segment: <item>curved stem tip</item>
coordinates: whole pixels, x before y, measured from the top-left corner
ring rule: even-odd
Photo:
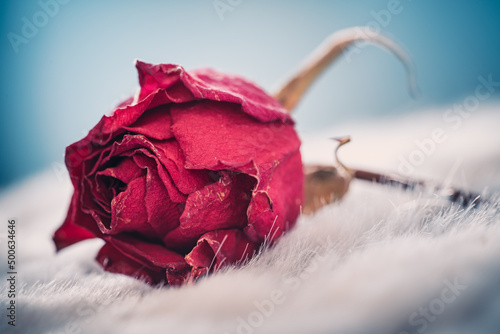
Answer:
[[[356,42],[361,41],[369,42],[386,49],[397,57],[405,67],[407,78],[408,89],[412,97],[418,97],[418,89],[415,76],[414,66],[409,56],[399,45],[389,38],[377,33],[371,33],[367,34],[362,31],[365,27],[354,27],[338,31],[329,36],[326,40],[311,53],[299,67],[297,71],[288,79],[272,94],[290,113],[316,78],[327,68],[330,63],[339,58],[342,53]]]

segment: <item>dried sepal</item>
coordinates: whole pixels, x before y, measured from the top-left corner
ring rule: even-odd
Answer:
[[[304,205],[301,212],[306,215],[314,213],[323,206],[330,204],[341,199],[347,192],[352,178],[349,174],[342,171],[342,169],[333,166],[315,165],[305,165],[304,168],[305,179],[304,184]]]
[[[304,197],[305,203],[302,209],[302,213],[307,215],[315,212],[322,207],[342,199],[349,189],[350,183],[353,177],[353,172],[341,162],[338,157],[338,151],[340,147],[350,142],[350,137],[344,137],[340,138],[331,138],[339,143],[334,152],[334,156],[337,166],[313,165],[304,165],[305,180],[304,187]]]

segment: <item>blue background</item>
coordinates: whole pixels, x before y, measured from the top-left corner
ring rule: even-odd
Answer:
[[[23,18],[31,22],[42,8],[37,0],[2,0],[0,4],[0,45],[2,57],[0,87],[0,188],[38,171],[63,161],[64,147],[79,139],[121,100],[133,94],[138,85],[133,61],[137,58],[149,62],[179,63],[188,69],[208,66],[245,76],[268,90],[294,67],[330,33],[343,28],[376,22],[372,13],[387,9],[388,0],[338,1],[311,1],[221,0],[234,5],[220,17],[215,9],[213,0],[158,1],[72,0],[62,4],[27,43],[19,45],[17,54],[7,36],[11,32],[22,36]],[[394,38],[410,53],[416,64],[419,83],[423,95],[419,101],[412,101],[406,91],[403,67],[387,52],[371,46],[364,47],[348,61],[343,57],[319,79],[295,112],[299,133],[311,132],[349,119],[375,117],[392,113],[403,113],[430,106],[448,105],[473,92],[478,83],[477,77],[491,74],[496,81],[500,81],[500,7],[499,1],[401,0],[402,11],[383,22],[383,31]]]

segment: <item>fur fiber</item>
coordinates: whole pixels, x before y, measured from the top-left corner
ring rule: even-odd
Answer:
[[[303,135],[303,161],[331,163],[334,145],[326,138],[350,134],[354,141],[341,149],[340,158],[349,166],[385,172],[398,171],[402,159],[407,159],[420,147],[415,143],[431,138],[433,130],[442,129],[446,140],[429,147],[411,174],[480,193],[493,201],[474,208],[466,208],[450,203],[431,193],[412,192],[354,180],[350,190],[342,201],[324,208],[312,216],[301,217],[296,226],[273,247],[265,250],[243,267],[228,269],[203,279],[196,284],[180,288],[151,287],[128,277],[104,272],[94,260],[102,241],[90,239],[56,253],[50,237],[64,218],[72,190],[67,176],[56,170],[49,170],[3,192],[0,199],[2,227],[0,305],[1,303],[0,333],[119,333],[360,333],[500,333],[500,216],[498,207],[500,183],[500,105],[482,106],[468,118],[451,122],[443,117],[447,109],[437,109],[405,116],[343,124],[314,135]],[[6,278],[6,227],[8,218],[15,218],[17,226],[17,318],[15,327],[7,325],[5,311],[8,304]]]

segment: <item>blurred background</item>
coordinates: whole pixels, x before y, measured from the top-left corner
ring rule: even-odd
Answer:
[[[302,136],[342,122],[407,113],[425,108],[449,106],[474,93],[480,76],[500,82],[500,2],[493,0],[464,1],[440,0],[277,1],[251,0],[120,1],[116,0],[1,0],[0,5],[1,54],[0,157],[0,188],[4,188],[43,169],[52,168],[57,173],[61,172],[65,147],[84,136],[104,114],[108,113],[121,101],[134,93],[138,85],[134,59],[155,63],[178,63],[188,69],[210,67],[244,76],[269,90],[284,77],[327,36],[336,30],[357,25],[367,25],[375,31],[380,30],[400,43],[411,55],[415,63],[422,96],[418,101],[411,100],[406,90],[404,70],[395,57],[376,47],[360,45],[355,51],[345,55],[318,80],[296,111],[297,129]],[[500,89],[495,89],[489,102],[498,101]]]

